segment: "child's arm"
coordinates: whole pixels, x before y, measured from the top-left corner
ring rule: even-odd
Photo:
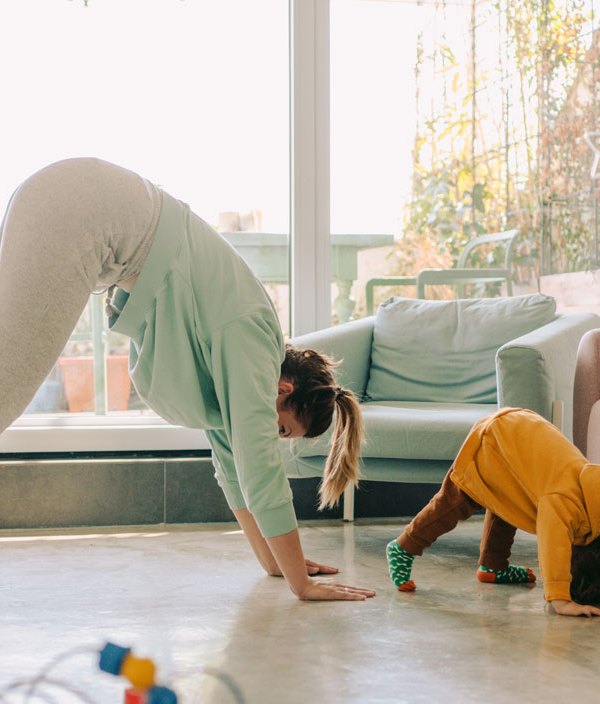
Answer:
[[[545,597],[547,601],[561,600],[566,601],[571,601],[570,590],[571,574],[570,570],[572,550],[572,531],[570,525],[573,517],[571,511],[574,507],[561,496],[554,494],[543,496],[539,501],[537,514],[536,529],[538,545],[538,556],[543,579]]]
[[[566,616],[595,615],[600,616],[600,609],[590,605],[582,605],[572,601],[570,593],[573,532],[572,525],[580,520],[579,510],[573,502],[558,494],[543,496],[538,505],[537,523],[536,527],[539,559],[544,584],[545,598],[551,602],[556,612]]]

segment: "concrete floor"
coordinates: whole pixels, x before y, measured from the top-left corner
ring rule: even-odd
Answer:
[[[600,621],[560,617],[544,605],[541,587],[480,585],[474,578],[481,520],[475,517],[441,540],[414,567],[417,593],[401,595],[389,584],[383,554],[385,543],[397,533],[402,521],[372,521],[351,525],[323,522],[302,524],[301,533],[307,557],[342,567],[340,581],[375,588],[378,596],[365,602],[305,603],[295,600],[281,579],[263,577],[241,534],[230,523],[199,527],[20,533],[0,532],[0,690],[15,680],[28,679],[59,654],[74,651],[49,674],[83,692],[82,697],[48,685],[28,700],[19,689],[0,698],[0,702],[29,702],[123,704],[124,681],[96,671],[94,652],[107,640],[133,647],[137,653],[154,657],[164,678],[178,690],[181,704],[272,704],[294,704],[302,702],[380,704],[421,703],[598,702],[598,653],[600,649]],[[515,562],[537,567],[535,540],[520,533],[514,548]],[[204,667],[216,668],[234,678],[244,696],[236,699],[220,680],[202,673]]]

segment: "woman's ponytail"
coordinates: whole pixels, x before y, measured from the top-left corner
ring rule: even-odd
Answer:
[[[348,484],[358,485],[360,452],[363,430],[363,423],[359,405],[354,395],[350,390],[340,387],[335,387],[335,397],[336,413],[330,451],[325,465],[323,477],[319,490],[320,502],[319,509],[332,508],[337,505],[339,498]]]
[[[299,349],[288,343],[285,359],[281,369],[281,377],[293,383],[294,389],[285,402],[286,407],[292,410],[305,427],[304,437],[313,438],[322,435],[330,426],[335,416],[330,450],[319,490],[321,509],[335,506],[347,485],[358,483],[360,455],[363,429],[362,417],[359,404],[352,391],[337,385],[334,372],[339,363],[322,353],[311,349]]]

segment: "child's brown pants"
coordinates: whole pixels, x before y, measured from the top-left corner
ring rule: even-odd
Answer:
[[[482,508],[450,480],[451,469],[446,476],[439,491],[404,530],[398,541],[402,548],[413,555],[419,556],[439,537],[455,528],[458,522],[467,519],[476,511]],[[507,568],[516,529],[488,510],[486,510],[480,548],[479,563],[490,569],[499,570]]]

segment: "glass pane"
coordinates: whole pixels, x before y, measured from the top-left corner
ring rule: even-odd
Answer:
[[[331,212],[334,271],[334,323],[366,314],[388,295],[440,297],[459,295],[497,295],[508,291],[508,284],[449,285],[416,291],[415,278],[421,269],[449,269],[457,266],[466,244],[477,236],[516,228],[520,237],[512,247],[511,279],[514,294],[537,290],[539,273],[544,271],[541,243],[546,239],[546,268],[585,269],[598,261],[598,205],[588,172],[592,154],[584,142],[585,133],[598,128],[597,34],[597,8],[587,0],[561,0],[552,11],[547,3],[480,0],[446,3],[331,0]],[[467,264],[485,268],[504,266],[506,251],[496,243],[467,260]],[[355,247],[343,240],[353,234]]]
[[[3,104],[14,106],[2,113],[0,189],[0,206],[3,211],[15,187],[30,174],[49,163],[72,156],[96,156],[135,170],[184,202],[228,239],[265,283],[275,302],[284,330],[289,330],[288,293],[289,185],[289,4],[281,0],[152,0],[6,0],[0,4],[0,26],[4,28],[0,62],[12,68],[3,74]],[[62,357],[29,407],[27,413],[139,412],[144,409],[123,377],[127,342],[106,331],[102,313],[103,301],[93,297]]]
[[[366,314],[365,286],[368,279],[393,272],[392,246],[401,231],[403,201],[410,195],[413,140],[415,129],[415,92],[414,69],[418,30],[414,24],[420,10],[411,4],[352,0],[331,0],[331,208],[333,299],[332,319],[335,324]]]

